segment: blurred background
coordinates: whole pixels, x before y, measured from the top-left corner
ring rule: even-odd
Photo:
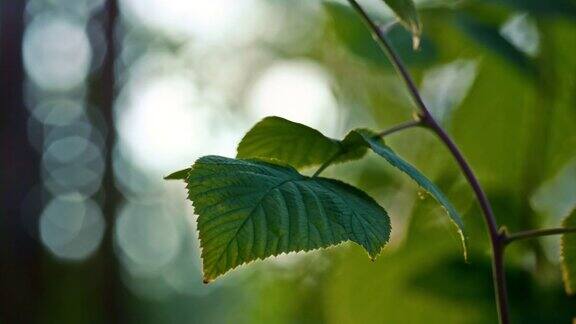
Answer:
[[[3,195],[0,211],[0,323],[496,323],[487,238],[480,212],[466,183],[445,148],[428,131],[412,129],[389,137],[388,143],[432,179],[447,193],[463,216],[470,235],[471,248],[469,264],[462,259],[459,240],[440,207],[405,176],[373,156],[361,161],[331,167],[324,174],[358,185],[389,210],[393,224],[392,240],[374,264],[359,247],[351,244],[305,254],[292,254],[243,266],[211,284],[203,285],[194,214],[182,183],[163,181],[163,175],[190,166],[196,158],[210,153],[232,157],[243,133],[264,116],[277,115],[318,128],[329,136],[341,138],[350,128],[364,126],[380,130],[411,118],[413,108],[403,85],[345,1],[297,0],[0,0],[0,187]],[[424,30],[421,50],[412,52],[410,35],[398,26],[389,31],[391,39],[413,73],[428,105],[460,146],[488,192],[499,222],[514,231],[556,225],[576,204],[576,0],[425,0],[417,1]],[[515,323],[569,323],[576,314],[576,299],[565,296],[558,266],[558,237],[514,244],[507,252],[507,265],[512,317]],[[380,0],[362,0],[373,16],[384,25],[394,17]]]

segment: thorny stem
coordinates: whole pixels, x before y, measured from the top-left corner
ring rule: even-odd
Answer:
[[[414,120],[408,121],[397,125],[380,132],[373,137],[380,138],[387,136],[405,129],[422,125],[422,122],[419,118]],[[337,152],[319,167],[319,169],[314,173],[312,177],[316,177],[334,162],[339,157],[346,152],[342,150]]]
[[[545,236],[556,235],[563,234],[576,233],[576,228],[553,228],[549,229],[540,229],[524,231],[511,234],[507,235],[504,242],[506,245],[512,243],[513,241],[527,239],[535,238]]]
[[[383,50],[403,80],[414,102],[420,111],[423,124],[433,131],[447,147],[457,162],[475,194],[483,213],[484,218],[488,231],[492,249],[492,269],[499,321],[502,324],[509,324],[508,303],[503,260],[506,237],[505,232],[499,232],[496,220],[489,201],[474,173],[457,146],[441,126],[437,123],[424,103],[414,82],[401,59],[397,54],[386,37],[386,35],[369,16],[356,0],[348,0],[353,9],[359,14],[364,22],[370,29],[374,38]]]

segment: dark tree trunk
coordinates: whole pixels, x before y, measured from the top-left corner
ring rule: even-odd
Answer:
[[[114,252],[113,241],[113,230],[116,217],[118,202],[121,196],[115,186],[112,165],[112,152],[116,135],[113,116],[114,101],[116,92],[115,67],[115,58],[117,51],[115,39],[115,32],[118,16],[118,5],[116,0],[107,0],[102,19],[104,27],[107,50],[105,58],[99,74],[92,82],[90,92],[90,100],[100,111],[106,126],[105,156],[106,166],[101,189],[104,195],[103,212],[107,225],[100,256],[102,267],[102,290],[101,294],[104,316],[106,323],[123,323],[122,309],[120,301],[122,289],[119,277],[119,266]]]
[[[38,215],[34,213],[35,219],[30,219],[24,210],[39,205],[39,200],[27,197],[33,186],[39,183],[38,156],[27,139],[27,128],[28,112],[24,105],[23,90],[24,76],[22,54],[22,44],[24,28],[24,13],[26,0],[1,0],[0,5],[0,187],[2,195],[2,203],[0,210],[0,322],[11,323],[30,323],[35,321],[40,293],[40,260],[41,250],[38,242],[30,233],[28,226],[36,223]]]

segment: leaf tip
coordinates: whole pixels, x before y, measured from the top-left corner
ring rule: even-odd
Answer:
[[[412,38],[413,46],[413,50],[415,51],[420,51],[421,39],[419,34],[414,34]]]
[[[191,168],[185,168],[187,169],[180,170],[172,173],[168,175],[163,178],[165,180],[185,180],[191,170]]]

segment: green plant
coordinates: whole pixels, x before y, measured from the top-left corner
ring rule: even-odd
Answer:
[[[574,237],[566,234],[576,232],[576,212],[568,217],[561,228],[510,233],[503,227],[499,227],[487,196],[463,155],[452,139],[430,113],[402,60],[388,41],[386,30],[378,26],[356,0],[347,1],[362,19],[403,80],[417,108],[415,119],[381,132],[360,129],[352,130],[342,141],[328,138],[315,129],[277,117],[267,117],[255,125],[240,142],[236,159],[214,156],[201,157],[191,168],[172,173],[166,179],[180,179],[185,181],[198,218],[198,228],[202,251],[204,279],[207,283],[237,266],[251,261],[294,251],[307,251],[330,246],[351,240],[365,248],[371,259],[376,258],[387,242],[390,234],[390,221],[387,212],[363,191],[342,182],[318,176],[330,165],[360,159],[370,150],[410,177],[443,206],[461,237],[466,257],[466,237],[463,223],[456,210],[442,192],[419,171],[396,154],[384,141],[384,137],[411,127],[423,127],[432,131],[446,146],[455,159],[471,187],[482,210],[492,248],[492,267],[495,293],[500,323],[509,323],[508,304],[504,266],[504,253],[507,245],[517,240],[549,235],[562,234],[563,270],[567,293],[573,294],[576,289],[576,247]],[[403,25],[412,33],[414,48],[418,47],[422,27],[412,0],[385,0]],[[310,177],[300,174],[297,169],[319,165],[316,172]]]

